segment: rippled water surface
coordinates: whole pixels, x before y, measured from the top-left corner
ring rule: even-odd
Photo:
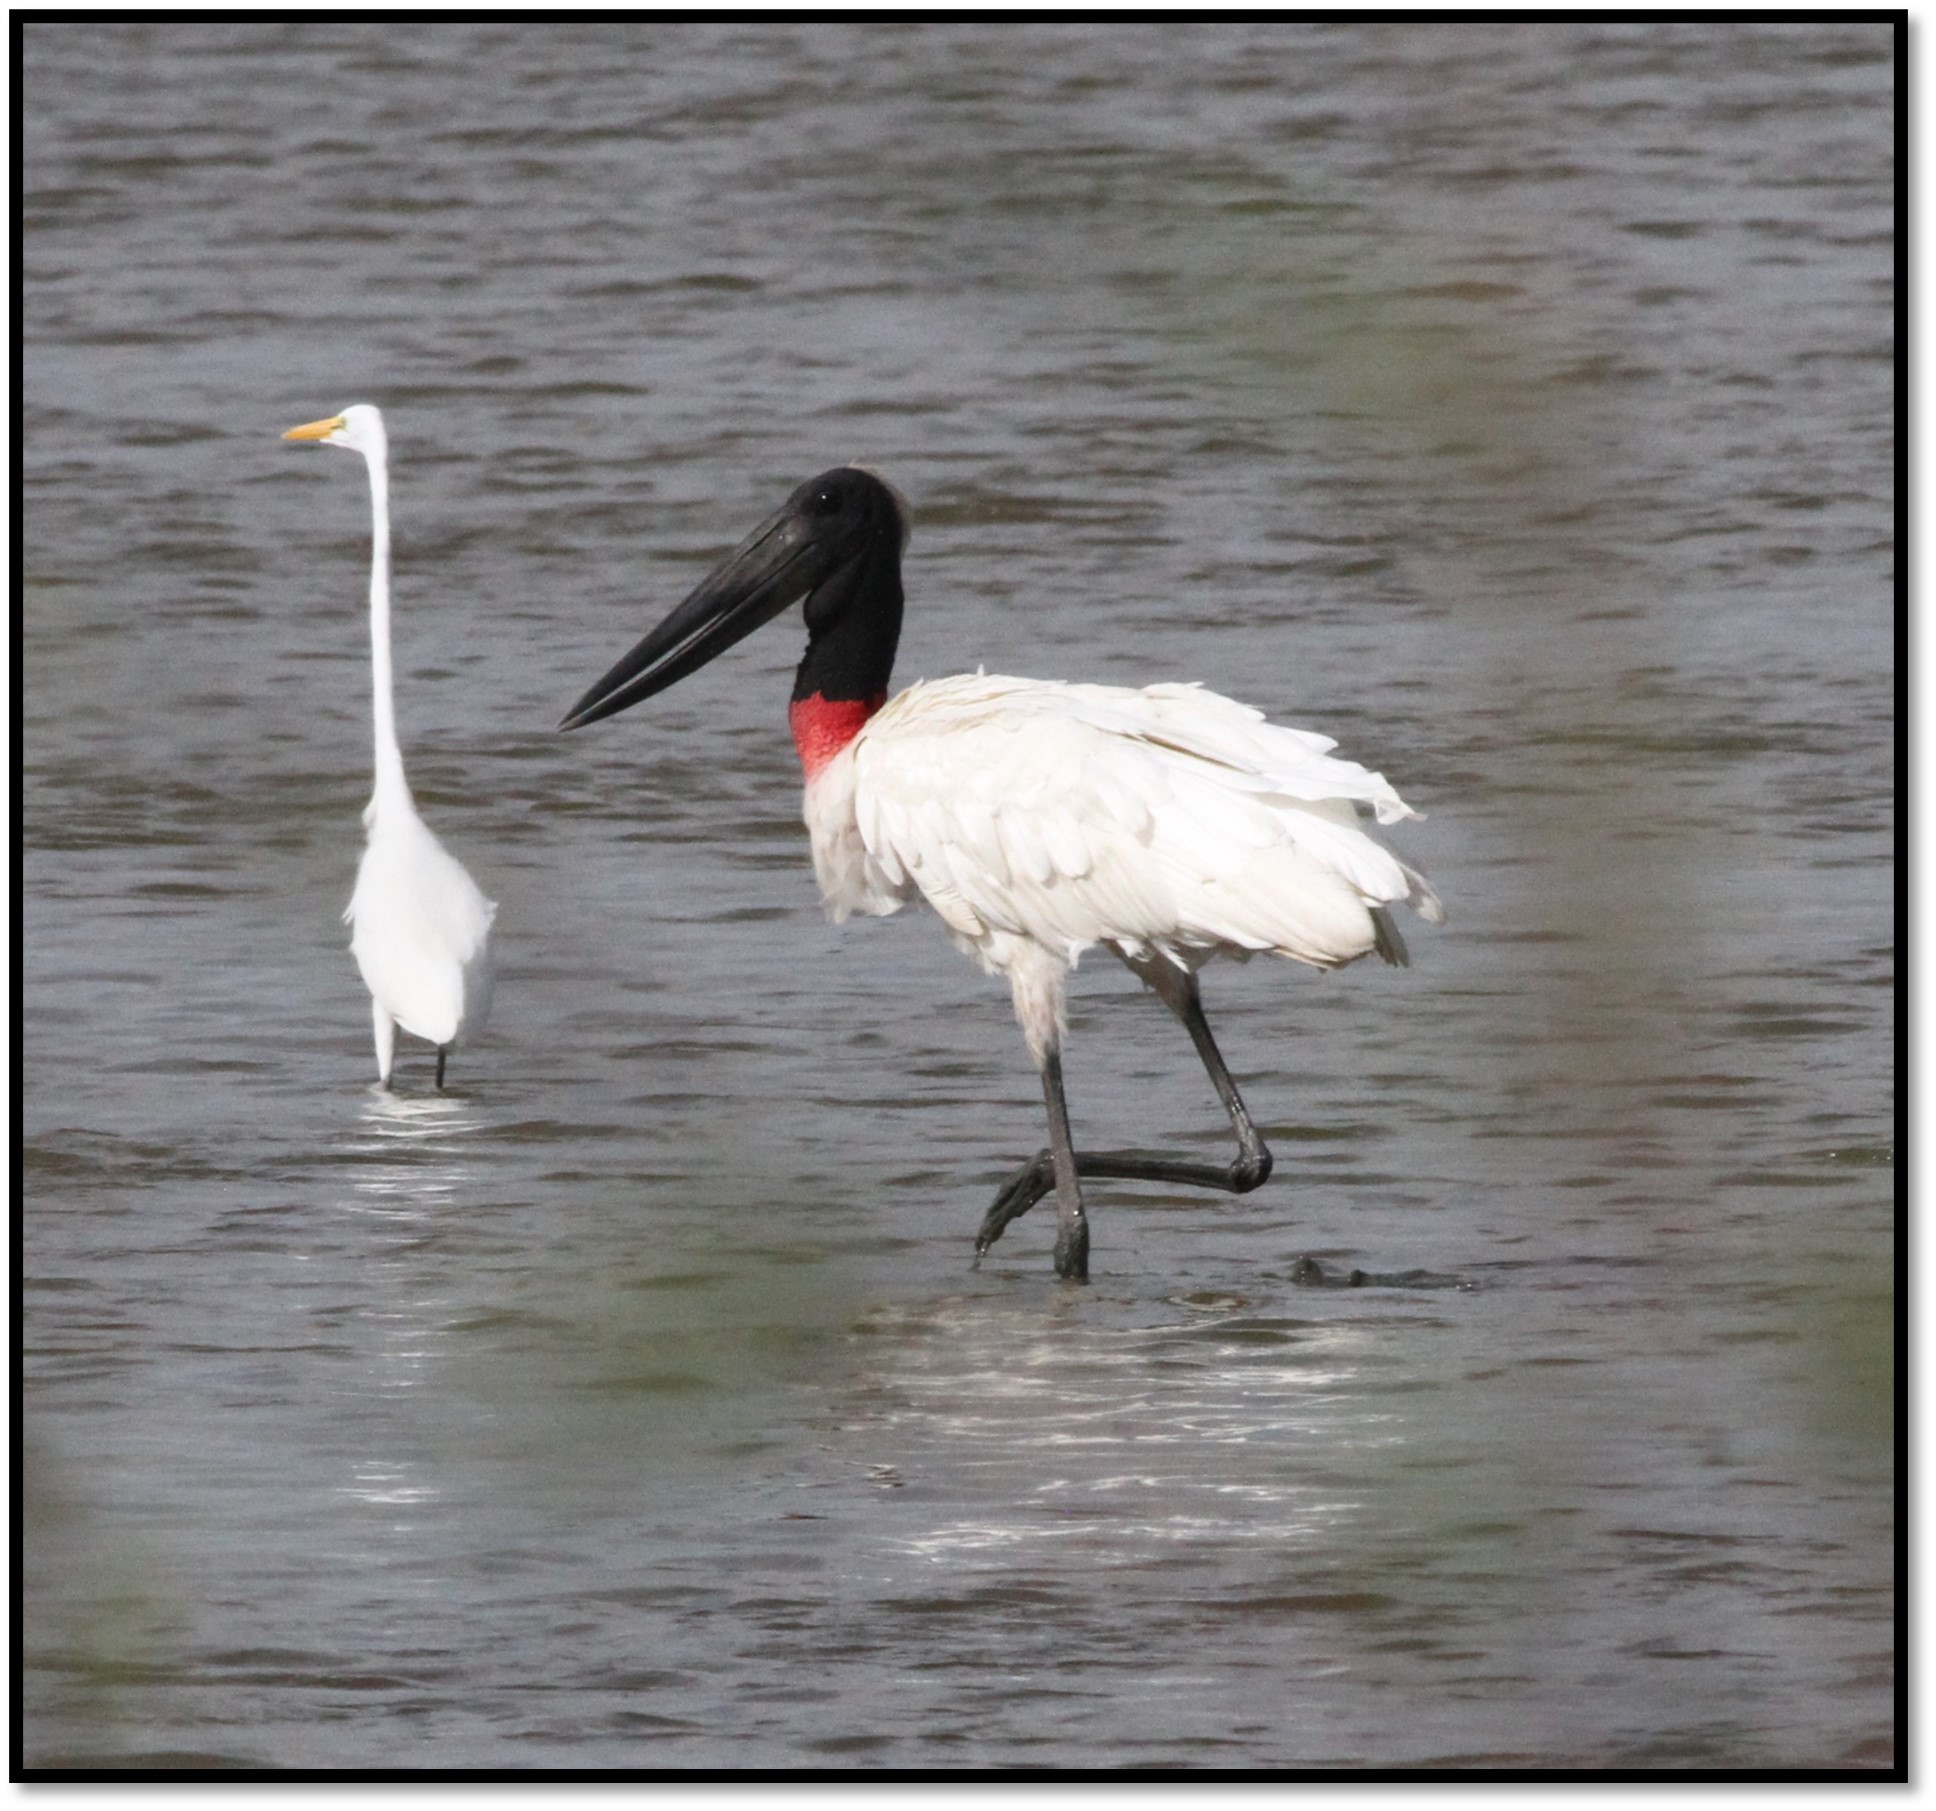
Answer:
[[[23,102],[26,1751],[31,1764],[353,1767],[1875,1767],[1892,1761],[1893,40],[1885,26],[277,25],[29,25]],[[1402,970],[1213,969],[1205,998],[1279,1167],[1245,1200],[1097,1184],[1093,1286],[1057,1285],[1039,1212],[971,1272],[968,1241],[999,1178],[1041,1141],[1039,1092],[1005,998],[916,913],[834,929],[818,913],[783,714],[798,625],[774,627],[658,701],[570,737],[559,714],[802,476],[849,457],[877,462],[915,503],[902,679],[974,668],[1126,683],[1196,678],[1339,740],[1429,815],[1400,834],[1451,908]],[[393,1098],[373,1090],[366,1002],[341,929],[368,782],[367,498],[357,463],[276,435],[360,398],[384,405],[394,438],[400,716],[419,802],[501,905],[496,1018],[438,1098],[416,1045]],[[1184,1037],[1126,973],[1093,956],[1078,978],[1067,1067],[1079,1139],[1222,1155],[1229,1135]]]

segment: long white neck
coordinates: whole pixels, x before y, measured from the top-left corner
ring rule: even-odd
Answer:
[[[373,519],[370,606],[375,760],[375,785],[372,802],[375,809],[397,802],[410,806],[410,796],[395,724],[390,611],[390,537],[386,448],[378,447],[366,451],[371,486]]]

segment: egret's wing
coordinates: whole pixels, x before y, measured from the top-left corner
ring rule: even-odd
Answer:
[[[373,824],[348,912],[352,951],[372,995],[407,1031],[441,1045],[480,1027],[487,1012],[491,981],[489,933],[496,910],[462,866],[418,818],[380,815]]]

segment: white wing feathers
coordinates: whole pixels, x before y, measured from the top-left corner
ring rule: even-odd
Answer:
[[[1019,938],[1071,961],[1098,942],[1138,957],[1155,950],[1190,968],[1216,953],[1272,952],[1329,967],[1385,947],[1373,909],[1402,900],[1433,921],[1443,912],[1428,884],[1361,826],[1357,806],[1367,804],[1384,824],[1415,815],[1380,775],[1330,755],[1331,739],[1266,723],[1261,713],[1193,685],[1165,684],[1141,690],[973,675],[913,686],[894,699],[810,785],[805,812],[830,913],[891,912],[919,891],[962,944],[992,968],[1009,968]]]
[[[407,1031],[441,1046],[480,1029],[488,1013],[493,976],[487,937],[497,908],[410,807],[369,814],[370,834],[345,920],[352,926],[351,950],[372,996]]]

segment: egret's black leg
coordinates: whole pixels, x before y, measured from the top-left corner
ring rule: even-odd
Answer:
[[[435,1086],[440,1091],[444,1090],[447,1052],[448,1047],[439,1045],[437,1049],[435,1079]]]
[[[1261,1185],[1271,1172],[1273,1158],[1251,1118],[1221,1056],[1201,1006],[1195,978],[1164,963],[1130,963],[1184,1022],[1238,1137],[1239,1154],[1228,1166],[1141,1156],[1128,1152],[1071,1153],[1076,1177],[1170,1182],[1243,1194]],[[989,1208],[975,1242],[977,1260],[1001,1235],[1008,1224],[1025,1213],[1052,1189],[1059,1189],[1055,1151],[1048,1148],[1020,1167]],[[1057,1059],[1055,1097],[1060,1098],[1060,1067]],[[1051,1107],[1051,1131],[1054,1136],[1055,1108]]]

